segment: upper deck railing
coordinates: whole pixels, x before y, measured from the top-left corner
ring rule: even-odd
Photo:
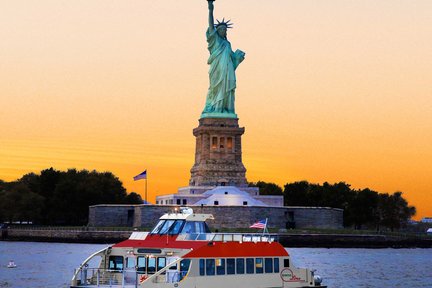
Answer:
[[[181,234],[177,237],[177,241],[203,241],[226,242],[255,242],[253,243],[262,242],[273,242],[278,241],[278,234],[271,234],[265,233],[267,234],[249,233],[192,233],[190,234]]]
[[[139,274],[135,271],[119,270],[115,270],[96,268],[88,268],[84,266],[80,268],[75,272],[76,276],[74,285],[76,287],[117,287],[128,288],[137,287],[139,279]]]

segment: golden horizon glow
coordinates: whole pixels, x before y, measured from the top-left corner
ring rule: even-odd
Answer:
[[[407,1],[299,1],[217,0],[215,4],[215,17],[231,19],[235,27],[227,32],[233,48],[246,51],[246,58],[237,72],[236,112],[246,130],[243,140],[243,157],[249,181],[263,180],[280,184],[304,180],[315,183],[344,181],[356,189],[368,188],[387,193],[402,191],[411,204],[417,207],[416,219],[432,215],[432,85],[432,17],[432,0]],[[3,41],[0,56],[0,171],[0,180],[12,181],[27,173],[53,167],[60,170],[72,168],[114,172],[129,190],[144,194],[144,181],[133,182],[133,177],[147,168],[149,201],[153,201],[156,195],[175,193],[178,187],[187,186],[194,159],[195,140],[192,131],[203,108],[208,82],[206,41],[207,9],[205,0],[127,1],[96,0],[92,1],[39,0],[34,2],[18,0],[0,3],[0,36]]]

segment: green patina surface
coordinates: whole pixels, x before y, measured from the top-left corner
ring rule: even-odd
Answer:
[[[218,112],[202,112],[201,117],[202,118],[231,118],[236,119],[237,117],[238,119],[237,114],[233,113],[224,112],[226,113]]]
[[[204,109],[200,118],[237,118],[234,105],[235,100],[236,78],[235,71],[238,66],[244,59],[245,53],[240,50],[232,51],[231,45],[226,36],[227,30],[230,26],[229,21],[225,22],[224,20],[215,25],[213,14],[213,1],[208,1],[209,11],[209,27],[206,34],[210,55],[208,61],[210,66],[209,73],[209,81],[210,83],[207,95]]]

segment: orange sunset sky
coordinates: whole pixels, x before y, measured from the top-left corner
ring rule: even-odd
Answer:
[[[368,187],[381,192],[403,191],[405,197],[418,208],[417,219],[432,214],[432,0],[331,0],[327,1],[255,0],[216,0],[215,17],[231,19],[235,27],[227,32],[232,48],[246,51],[246,58],[237,71],[236,111],[246,131],[243,137],[243,157],[249,181],[271,181],[283,185],[288,182],[307,180],[314,183],[346,181],[356,189]],[[114,172],[129,190],[144,194],[144,181],[133,182],[132,177],[147,168],[149,200],[153,202],[156,195],[174,193],[178,187],[187,185],[194,160],[195,139],[192,134],[204,105],[208,82],[207,49],[205,36],[208,20],[207,2],[203,0],[138,0],[134,1],[88,0],[0,1],[0,179],[12,181],[27,173],[51,167],[62,170],[72,168]]]

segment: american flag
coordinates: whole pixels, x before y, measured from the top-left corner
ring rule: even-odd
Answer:
[[[135,182],[136,181],[142,179],[147,179],[147,172],[145,169],[145,171],[139,174],[133,178]]]
[[[265,220],[261,220],[255,223],[248,228],[253,228],[264,229],[266,228],[267,220],[268,219],[263,219]]]

